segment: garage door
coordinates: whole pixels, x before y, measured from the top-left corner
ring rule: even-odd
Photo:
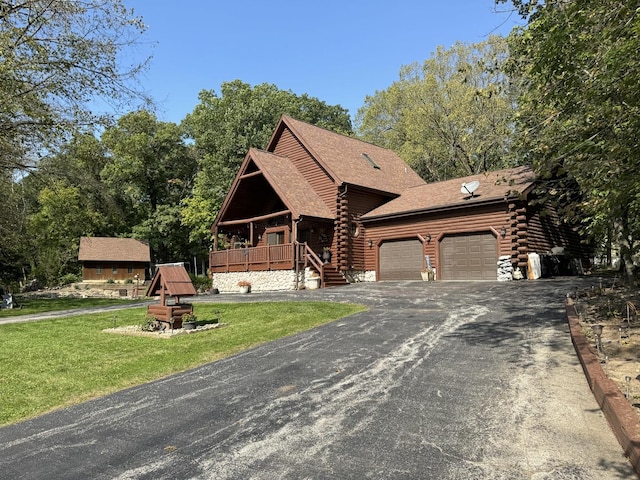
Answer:
[[[380,265],[379,280],[420,280],[423,263],[423,244],[417,239],[390,241],[381,244],[379,252]]]
[[[441,273],[439,276],[444,280],[497,280],[497,239],[490,233],[478,233],[476,234],[464,234],[444,237],[441,241],[440,246]]]

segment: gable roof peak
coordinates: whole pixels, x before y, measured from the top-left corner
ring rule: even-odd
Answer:
[[[410,187],[426,183],[393,151],[364,141],[360,139],[331,131],[321,127],[283,115],[267,148],[268,151],[274,151],[286,127],[309,153],[331,176],[336,184],[349,184],[389,193],[398,194]]]

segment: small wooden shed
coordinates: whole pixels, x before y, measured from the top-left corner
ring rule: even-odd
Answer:
[[[193,313],[193,305],[189,303],[181,303],[181,298],[197,295],[197,293],[185,268],[183,263],[174,263],[158,265],[155,274],[147,291],[145,296],[160,296],[160,304],[149,305],[147,309],[147,314],[153,316],[158,320],[162,322],[173,323],[173,328],[182,328],[182,315],[189,313]]]
[[[146,273],[151,261],[149,245],[142,241],[131,238],[99,237],[81,237],[79,249],[78,259],[82,266],[82,281],[88,281],[105,282],[110,280],[117,281],[135,280],[136,276],[143,281],[147,278]]]

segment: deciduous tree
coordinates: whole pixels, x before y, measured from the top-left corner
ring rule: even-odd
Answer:
[[[145,110],[126,114],[118,120],[117,125],[106,130],[102,136],[103,143],[109,150],[110,158],[101,172],[101,177],[109,187],[112,195],[120,201],[121,207],[126,217],[129,230],[139,237],[149,241],[156,261],[162,262],[183,260],[191,255],[188,230],[181,222],[179,206],[190,190],[197,166],[192,150],[186,145],[181,128],[175,123],[158,121],[154,115]]]
[[[523,93],[519,100],[518,129],[518,143],[522,152],[548,181],[546,190],[550,197],[560,198],[565,218],[579,220],[592,237],[605,243],[608,239],[618,242],[628,277],[632,275],[633,259],[640,245],[640,151],[638,147],[638,133],[640,129],[640,57],[640,12],[636,1],[622,0],[549,0],[536,6],[528,26],[511,35],[512,68],[523,78]],[[531,2],[513,2],[528,14]]]
[[[148,102],[140,92],[134,80],[147,62],[123,57],[128,47],[134,45],[146,28],[141,19],[123,5],[122,0],[2,0],[0,4],[0,170],[25,169],[34,166],[38,159],[80,125],[94,124],[105,119],[94,111],[101,101],[114,105],[128,105],[133,101]]]
[[[495,36],[480,44],[468,45],[457,43],[447,51],[440,46],[432,57],[423,62],[402,67],[399,79],[387,89],[367,97],[357,116],[357,132],[363,139],[395,151],[427,181],[437,181],[512,165],[514,161],[510,154],[510,146],[515,108],[514,98],[509,80],[503,73],[502,66],[508,55],[505,38]]]

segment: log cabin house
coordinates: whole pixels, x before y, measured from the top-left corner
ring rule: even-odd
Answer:
[[[79,249],[78,259],[82,266],[82,280],[98,282],[135,280],[137,274],[140,280],[144,282],[151,263],[150,250],[149,245],[139,240],[130,238],[96,237],[81,237]]]
[[[528,204],[536,179],[530,167],[520,167],[427,185],[395,152],[284,116],[280,120],[265,150],[249,150],[212,226],[214,246],[210,254],[210,268],[214,287],[230,292],[238,280],[252,281],[252,290],[294,289],[303,287],[313,275],[319,277],[323,287],[358,281],[419,280],[428,266],[438,280],[496,280],[498,259],[507,257],[512,266],[526,271],[529,252],[544,253],[557,246],[579,254],[579,238],[552,215],[541,215],[541,208]],[[461,188],[462,184],[474,184],[476,189],[471,193]]]

